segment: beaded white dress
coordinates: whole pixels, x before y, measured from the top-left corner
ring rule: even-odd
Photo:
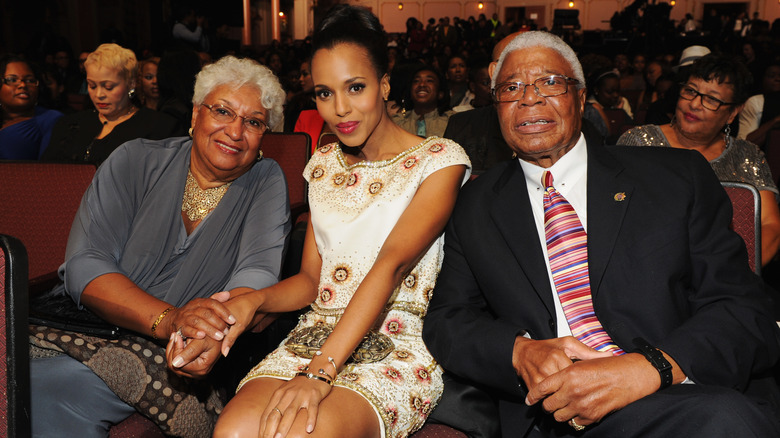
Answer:
[[[309,183],[309,199],[312,225],[322,265],[317,298],[292,333],[321,322],[332,324],[337,323],[354,293],[372,266],[385,240],[425,179],[437,170],[454,165],[465,165],[468,169],[462,183],[468,180],[471,162],[461,147],[452,141],[436,137],[430,137],[418,145],[407,150],[390,160],[360,163],[349,165],[337,143],[324,146],[314,153],[303,174]],[[336,378],[335,385],[352,389],[360,394],[372,404],[382,424],[382,436],[404,437],[421,427],[440,398],[443,389],[442,370],[429,353],[421,338],[422,323],[443,258],[443,236],[439,236],[415,267],[394,291],[384,311],[379,317],[372,330],[388,336],[394,344],[393,350],[383,359],[373,363],[356,363],[349,361]],[[262,376],[289,379],[306,367],[310,361],[289,351],[283,343],[253,369],[241,383]]]

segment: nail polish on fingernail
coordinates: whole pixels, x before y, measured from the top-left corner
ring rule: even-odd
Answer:
[[[181,357],[177,357],[173,360],[172,365],[173,367],[178,368],[182,366],[184,362],[184,361]]]
[[[226,336],[229,332],[229,328],[225,328],[223,331],[223,332]]]
[[[229,315],[228,319],[228,323],[233,324],[237,323],[236,322],[236,320],[234,316],[233,315]]]
[[[225,335],[222,332],[218,331],[215,334],[215,338],[216,336],[217,340],[221,340],[223,339]]]

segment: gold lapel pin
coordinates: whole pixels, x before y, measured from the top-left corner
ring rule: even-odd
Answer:
[[[627,197],[625,193],[626,192],[619,192],[614,194],[614,200],[619,202],[624,201]]]

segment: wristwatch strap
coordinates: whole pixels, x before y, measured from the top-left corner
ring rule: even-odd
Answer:
[[[645,339],[639,337],[632,340],[637,348],[635,351],[643,355],[656,369],[660,373],[661,383],[659,391],[671,386],[673,379],[672,366],[660,350],[649,344]]]

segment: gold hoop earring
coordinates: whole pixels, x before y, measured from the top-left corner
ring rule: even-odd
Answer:
[[[191,126],[188,131],[189,136],[192,137],[193,135],[193,129]]]
[[[258,162],[262,160],[263,156],[263,153],[261,149],[260,151],[259,149],[258,154],[257,160]]]

